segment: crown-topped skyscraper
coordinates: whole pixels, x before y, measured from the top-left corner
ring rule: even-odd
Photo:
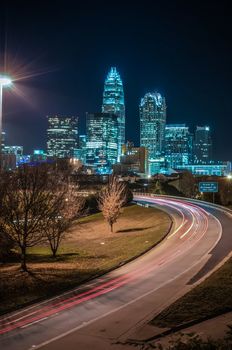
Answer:
[[[120,160],[120,156],[122,152],[122,145],[125,144],[125,108],[124,97],[123,84],[120,76],[115,67],[111,67],[111,68],[106,78],[104,86],[103,98],[102,111],[104,113],[111,113],[115,114],[118,118],[117,117],[118,123],[118,129],[119,133],[118,138],[118,161]]]

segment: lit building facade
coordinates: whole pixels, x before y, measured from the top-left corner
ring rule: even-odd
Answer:
[[[23,146],[4,146],[3,153],[8,154],[14,154],[16,157],[16,162],[18,163],[20,159],[23,155]]]
[[[40,149],[37,149],[33,150],[33,155],[31,157],[31,161],[34,162],[45,162],[47,159],[47,154],[43,151],[45,150]]]
[[[179,169],[182,170],[186,170],[190,171],[193,175],[197,176],[201,176],[206,175],[211,176],[215,175],[216,176],[226,176],[231,174],[231,162],[219,162],[221,161],[209,164],[191,164],[184,166],[180,166]]]
[[[165,146],[165,137],[166,115],[166,104],[165,99],[160,93],[154,92],[156,93],[148,93],[141,99],[140,108],[140,146],[144,147],[148,149],[149,169],[149,173],[152,174],[154,173],[153,164],[157,164],[156,159],[162,158],[164,156]]]
[[[86,135],[79,135],[79,141],[78,148],[74,150],[74,158],[80,160],[84,165],[86,162]]]
[[[165,157],[168,167],[173,168],[178,168],[179,166],[183,166],[192,163],[193,147],[193,140],[192,135],[189,131],[189,127],[184,124],[170,124],[166,125],[165,132]]]
[[[48,116],[47,143],[47,156],[55,158],[72,158],[74,154],[74,150],[78,145],[78,117],[56,116]]]
[[[146,148],[144,147],[135,147],[133,143],[131,142],[127,142],[126,144],[122,146],[122,154],[120,158],[120,163],[117,163],[113,168],[115,173],[133,173],[146,175],[147,174],[148,166],[148,153]]]
[[[125,108],[124,95],[123,84],[120,76],[115,67],[112,67],[109,72],[106,78],[104,86],[103,98],[102,111],[104,113],[109,113],[113,114],[117,116],[119,133],[118,136],[118,161],[120,160],[121,150],[122,150],[122,146],[125,142]]]
[[[86,118],[86,130],[87,134],[86,143],[86,165],[94,168],[96,172],[103,173],[107,173],[111,172],[112,165],[117,162],[118,152],[118,135],[119,133],[118,118],[116,115],[108,113],[87,113]]]
[[[209,126],[205,126],[201,127],[202,126],[197,126],[195,133],[194,144],[194,163],[197,164],[208,164],[212,159],[212,143],[210,127]]]

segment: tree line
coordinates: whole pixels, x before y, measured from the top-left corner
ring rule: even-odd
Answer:
[[[21,261],[21,269],[28,272],[27,263],[27,253],[29,248],[41,244],[48,244],[51,250],[52,256],[56,257],[57,252],[65,233],[71,226],[75,224],[80,217],[87,214],[84,198],[80,196],[78,191],[79,187],[77,183],[70,181],[70,176],[65,172],[60,171],[43,164],[43,165],[32,167],[25,165],[20,167],[13,172],[2,172],[0,178],[0,245],[4,250],[11,250],[15,246],[20,253]],[[98,196],[97,200],[98,206],[109,226],[112,233],[113,231],[113,226],[120,214],[122,206],[127,202],[129,196],[127,187],[124,183],[119,181],[115,176],[111,176],[107,185],[103,187]]]

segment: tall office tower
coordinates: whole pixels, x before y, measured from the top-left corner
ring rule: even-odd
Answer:
[[[148,93],[141,99],[140,108],[140,146],[146,147],[148,149],[149,169],[149,173],[152,174],[153,172],[152,165],[156,160],[164,155],[165,145],[165,136],[166,114],[166,104],[165,99],[161,94],[157,93]]]
[[[77,147],[74,151],[74,158],[79,160],[83,163],[81,164],[86,164],[86,135],[79,135],[79,139],[78,148]]]
[[[77,148],[78,142],[78,117],[56,116],[48,116],[47,142],[47,153],[48,157],[61,158],[72,158],[74,155],[74,149]]]
[[[120,156],[122,152],[122,146],[125,142],[125,108],[124,97],[123,84],[120,76],[115,67],[112,67],[107,76],[104,86],[103,98],[102,111],[104,113],[112,113],[117,115],[119,132],[118,139],[118,155],[117,159],[120,160]]]
[[[184,124],[168,124],[165,129],[165,158],[167,162],[168,167],[173,168],[178,168],[178,166],[182,166],[186,165],[191,164],[192,160],[192,154],[193,148],[192,135],[189,131],[189,127]]]
[[[111,166],[117,162],[118,150],[118,135],[119,133],[118,118],[116,115],[108,113],[87,113],[86,120],[86,129],[87,133],[86,146],[86,165],[93,167],[96,170],[101,173],[107,173],[111,171]]]
[[[85,149],[86,147],[86,135],[79,135],[79,148],[81,149]]]
[[[212,159],[212,143],[211,134],[209,126],[205,126],[201,127],[202,126],[197,126],[195,133],[194,146],[194,163],[197,164],[208,164]]]

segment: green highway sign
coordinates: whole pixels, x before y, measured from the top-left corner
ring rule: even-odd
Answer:
[[[199,192],[203,192],[201,193],[208,192],[214,193],[218,192],[218,182],[199,182]]]

